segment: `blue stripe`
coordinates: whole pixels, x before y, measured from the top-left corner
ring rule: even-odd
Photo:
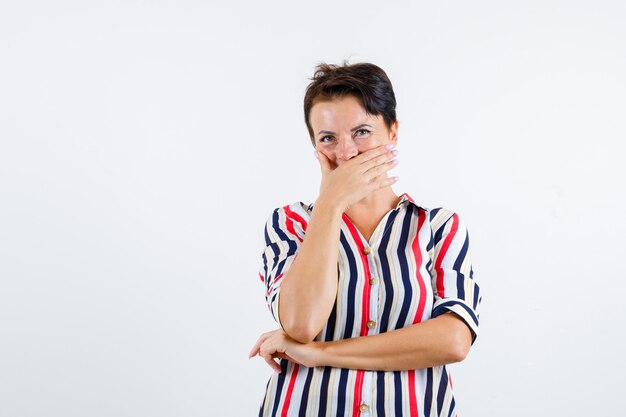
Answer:
[[[447,372],[446,367],[442,367],[442,372],[437,395],[437,415],[440,415],[443,407],[443,403],[448,386],[448,376]]]
[[[474,313],[472,309],[463,302],[458,300],[449,300],[439,305],[432,311],[431,318],[437,317],[448,312],[452,306],[457,305],[462,307],[470,316],[474,322],[475,325],[478,326],[478,319]]]
[[[380,260],[382,276],[380,280],[380,286],[384,285],[385,293],[384,305],[383,306],[379,328],[381,333],[389,331],[389,318],[391,314],[391,309],[394,293],[393,285],[391,279],[390,264],[386,253],[389,245],[390,237],[390,233],[385,233],[382,237],[378,252]],[[394,221],[398,213],[397,210],[391,214],[385,227],[387,230]]]
[[[436,232],[433,236],[433,244],[435,245],[441,240],[442,234],[443,229],[447,220],[446,221],[439,225],[439,227]],[[429,215],[429,222],[432,227],[432,221],[437,217],[439,213],[442,209],[440,206],[439,208],[435,208],[430,210]]]
[[[449,414],[448,412],[448,417],[453,417],[453,414],[455,410],[455,400],[453,396],[450,403]]]
[[[464,282],[466,279],[465,275],[460,272],[462,265],[466,258],[468,251],[469,240],[467,234],[466,234],[463,246],[461,249],[459,254],[455,260],[453,267],[456,272],[457,270],[457,279],[456,286],[457,290],[458,298],[465,299],[465,295]]]
[[[288,244],[289,248],[287,253],[279,263],[275,273],[274,278],[280,275],[284,267],[285,263],[289,256],[294,255],[297,251],[297,245],[295,241],[289,238],[279,225],[279,219],[278,210],[275,210],[273,218],[273,227],[276,233],[279,237],[281,241]],[[277,243],[271,244],[276,247],[273,249],[275,254],[274,263],[277,261],[280,250]]]
[[[411,229],[413,206],[408,206],[406,215],[403,220],[400,237],[398,245],[397,255],[399,260],[401,274],[404,290],[404,294],[402,298],[402,306],[397,320],[395,324],[395,329],[403,328],[413,323],[412,320],[407,324],[407,317],[413,296],[413,292],[410,273],[406,251],[410,249],[407,246],[409,233]]]
[[[328,342],[333,340],[336,323],[337,317],[337,302],[335,302],[335,303],[332,310],[326,325],[325,326],[324,330],[325,338],[324,336],[324,341]]]
[[[394,400],[395,416],[403,416],[402,410],[403,404],[403,394],[401,376],[401,371],[393,371],[394,377]]]
[[[378,416],[385,416],[385,411],[384,407],[385,403],[385,371],[376,371],[376,411]]]
[[[424,395],[424,402],[423,400],[424,407],[424,411],[423,416],[430,416],[431,412],[431,408],[433,397],[433,392],[432,394],[433,386],[433,370],[431,366],[430,368],[426,368],[426,385]]]
[[[276,393],[274,397],[274,403],[272,413],[272,417],[276,417],[281,396],[283,387],[285,380],[286,371],[288,363],[288,361],[284,359],[279,359],[280,363],[281,372],[278,376],[277,386]]]
[[[440,207],[436,208],[434,208],[430,210],[429,214],[430,214],[429,218],[429,222],[433,222],[431,221],[436,217],[438,213],[442,208]]]
[[[472,304],[473,309],[476,310],[478,307],[481,301],[480,291],[480,287],[473,278],[473,268],[474,267],[470,266],[470,280],[471,278],[474,284],[474,290]]]
[[[314,368],[309,368],[303,389],[303,394],[299,410],[299,417],[306,417],[306,412],[310,390],[311,381],[313,374]]]
[[[271,379],[271,377],[270,377],[266,385],[266,389],[265,391],[266,393],[263,399],[263,401],[260,407],[259,413],[258,417],[262,417],[264,408],[266,403],[268,391],[268,389]]]
[[[347,298],[346,317],[343,338],[344,339],[355,337],[360,335],[358,330],[355,335],[355,311],[356,287],[358,276],[355,255],[354,257],[353,249],[349,244],[342,230],[340,233],[340,241],[347,256],[349,269],[349,278]]]
[[[331,367],[324,367],[323,375],[320,389],[320,393],[318,413],[318,417],[325,417],[328,397],[328,390],[329,380],[331,369]]]
[[[338,389],[338,403],[337,401],[338,412],[337,416],[343,417],[346,404],[346,400],[347,384],[349,373],[348,369],[341,368],[340,377]]]
[[[268,270],[268,265],[267,258],[264,251],[262,256],[263,266],[264,286],[265,284],[266,294],[269,290],[270,285],[270,281],[268,278],[269,275]]]
[[[268,302],[269,302],[270,306],[274,302],[277,297],[279,293],[279,291],[275,291]],[[274,318],[278,323],[279,319],[276,315],[274,311],[275,310],[271,310],[271,313]]]

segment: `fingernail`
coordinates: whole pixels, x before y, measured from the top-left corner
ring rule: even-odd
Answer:
[[[394,148],[394,144],[392,143],[388,143],[390,144],[386,144],[385,147],[385,148],[389,150]]]

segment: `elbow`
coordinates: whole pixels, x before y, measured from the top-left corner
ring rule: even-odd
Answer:
[[[314,319],[296,316],[296,314],[286,313],[286,308],[282,309],[280,307],[280,297],[279,299],[279,311],[278,315],[280,316],[279,321],[284,332],[291,338],[301,343],[305,344],[313,341],[322,330],[324,325],[324,322],[319,325],[315,324]],[[284,314],[287,317],[282,317]]]
[[[466,346],[459,345],[455,345],[454,348],[450,354],[450,362],[453,363],[460,362],[466,359],[467,356],[469,352],[469,348],[464,347]]]
[[[299,320],[292,320],[280,320],[281,326],[286,334],[291,338],[298,342],[305,344],[313,341],[319,333],[320,331],[316,329],[309,323],[305,323]]]
[[[296,341],[304,344],[312,342],[316,337],[319,332],[316,332],[310,328],[310,326],[295,325],[285,326],[284,329],[285,333],[290,337]]]
[[[466,359],[469,353],[471,346],[471,335],[466,332],[457,335],[454,339],[450,344],[450,349],[449,356],[450,362],[460,362]]]

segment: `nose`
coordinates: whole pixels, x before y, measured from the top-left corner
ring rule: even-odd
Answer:
[[[337,147],[337,155],[336,153],[337,158],[346,161],[350,159],[358,154],[358,150],[356,145],[351,137],[349,138],[339,139]]]

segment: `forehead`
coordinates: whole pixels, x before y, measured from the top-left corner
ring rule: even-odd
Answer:
[[[328,128],[340,129],[344,128],[348,130],[361,123],[368,123],[373,125],[382,122],[382,118],[380,115],[376,116],[367,114],[359,99],[352,96],[347,96],[342,98],[336,98],[330,101],[324,101],[316,102],[312,107],[310,113],[310,120],[314,130]]]

